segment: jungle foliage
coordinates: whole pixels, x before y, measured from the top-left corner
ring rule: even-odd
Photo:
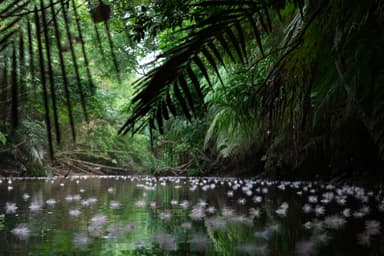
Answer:
[[[269,175],[293,175],[288,170],[300,175],[313,174],[309,169],[322,170],[319,174],[327,176],[344,171],[359,171],[381,165],[384,155],[384,121],[382,50],[383,40],[384,3],[376,0],[365,1],[345,0],[323,1],[283,0],[215,1],[211,0],[109,1],[42,0],[30,1],[10,0],[1,2],[0,63],[2,122],[0,141],[12,145],[17,144],[17,131],[32,122],[36,122],[46,129],[47,139],[40,142],[53,160],[55,148],[59,156],[80,151],[93,152],[117,165],[123,165],[127,162],[143,164],[156,171],[164,170],[194,174],[225,169],[239,169],[254,170],[253,175],[265,168]],[[151,143],[152,156],[142,144]],[[69,143],[67,137],[78,138],[77,143]],[[118,127],[124,137],[117,136],[115,132]],[[77,153],[70,158],[74,161],[80,157]]]
[[[255,161],[246,168],[254,168],[263,165],[264,169],[277,173],[285,169],[304,170],[308,168],[335,171],[370,169],[382,164],[384,144],[382,86],[383,69],[380,64],[382,57],[383,32],[380,28],[383,21],[383,4],[379,1],[367,1],[357,9],[358,1],[195,1],[185,4],[191,8],[184,21],[178,24],[167,45],[159,55],[153,69],[135,83],[137,90],[132,102],[133,108],[131,116],[120,130],[123,134],[129,131],[138,131],[147,124],[151,130],[157,130],[161,136],[170,137],[168,122],[175,123],[171,116],[188,120],[204,120],[210,124],[202,148],[212,154],[212,141],[216,148],[215,153],[243,165]],[[201,148],[201,141],[190,140],[197,148]],[[323,171],[324,176],[331,174]]]

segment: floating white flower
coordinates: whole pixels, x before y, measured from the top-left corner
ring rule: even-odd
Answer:
[[[206,211],[206,212],[210,214],[214,214],[216,212],[216,208],[213,206],[211,206],[207,208]]]
[[[73,196],[71,195],[67,195],[65,198],[66,201],[68,202],[72,202],[73,200]]]
[[[261,196],[254,196],[253,198],[253,202],[256,203],[261,203],[263,201],[263,197]]]
[[[69,211],[69,215],[74,217],[78,217],[81,213],[78,209],[72,209]]]
[[[249,211],[249,215],[254,218],[259,218],[261,214],[261,212],[259,208],[250,208]]]
[[[160,219],[165,220],[170,220],[172,216],[170,211],[166,210],[161,212],[160,211],[159,217]]]
[[[135,203],[135,204],[137,207],[144,208],[146,206],[146,202],[144,200],[140,200]]]
[[[182,228],[188,230],[186,229],[191,229],[192,228],[192,224],[189,222],[185,222],[181,224],[181,226]]]
[[[20,224],[15,228],[11,231],[11,233],[20,239],[25,239],[29,236],[30,232],[30,231],[27,225],[27,224],[22,223],[24,224]]]
[[[309,221],[303,224],[303,226],[307,229],[312,229],[313,225],[311,221]]]
[[[287,215],[287,211],[289,207],[287,202],[283,202],[280,206],[275,212],[277,214],[282,217],[285,217]]]
[[[179,203],[181,204],[179,204],[181,208],[186,209],[189,207],[189,202],[186,200],[184,200]]]
[[[98,198],[90,197],[92,198],[88,198],[87,200],[89,204],[96,204],[98,200],[96,199]]]
[[[308,204],[304,204],[304,206],[302,208],[305,214],[306,213],[310,213],[312,210],[312,206]]]
[[[101,226],[105,224],[106,224],[107,220],[107,216],[102,214],[99,214],[95,215],[95,216],[91,218],[91,222],[92,224],[97,226]]]
[[[350,217],[351,215],[351,209],[347,208],[343,210],[342,213],[346,218]]]
[[[225,206],[222,210],[222,215],[225,217],[229,218],[234,216],[235,215],[235,211],[233,209],[226,207]]]
[[[346,222],[347,221],[343,218],[337,215],[333,215],[335,216],[329,216],[324,219],[324,224],[326,228],[333,229],[338,229],[342,227]]]
[[[189,215],[189,217],[193,220],[199,220],[204,217],[205,217],[205,213],[204,208],[200,207],[195,207],[195,209],[194,207]]]
[[[119,209],[121,206],[120,202],[116,201],[111,201],[110,204],[110,208],[113,209]]]
[[[40,211],[42,207],[42,205],[38,202],[32,202],[29,207],[29,209],[33,212]]]
[[[224,229],[226,225],[226,221],[223,219],[219,217],[210,217],[212,218],[207,218],[205,221],[206,224],[214,230],[217,230]]]
[[[318,200],[317,196],[316,196],[310,195],[312,196],[308,196],[308,201],[309,203],[313,203],[313,204],[318,202]]]
[[[246,203],[246,199],[244,198],[239,198],[237,201],[237,203],[241,205],[245,205]]]
[[[56,204],[56,200],[54,199],[48,199],[47,201],[46,199],[46,204],[50,206],[54,206]]]
[[[18,208],[15,203],[11,203],[7,202],[5,208],[7,214],[11,214],[15,213]]]
[[[23,196],[23,200],[26,201],[30,198],[30,195],[28,193],[24,193]]]

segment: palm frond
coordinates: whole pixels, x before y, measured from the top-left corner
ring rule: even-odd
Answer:
[[[249,52],[246,48],[247,40],[255,39],[262,55],[264,55],[262,36],[272,30],[271,12],[279,11],[284,6],[286,1],[282,4],[277,4],[273,1],[268,3],[264,1],[202,1],[192,4],[196,8],[216,7],[215,11],[210,15],[190,26],[182,29],[182,31],[189,31],[188,36],[177,42],[175,47],[161,54],[158,59],[161,64],[135,83],[137,89],[136,96],[132,99],[133,111],[130,117],[118,132],[124,134],[134,127],[135,122],[147,120],[147,115],[152,116],[154,112],[159,120],[157,109],[166,98],[168,102],[176,98],[173,104],[181,107],[175,108],[178,114],[184,115],[188,120],[199,111],[195,106],[202,106],[204,102],[204,93],[206,85],[196,77],[204,77],[211,89],[213,88],[211,76],[212,71],[219,80],[223,83],[218,67],[227,66],[224,56],[228,56],[232,62],[247,63]],[[302,8],[301,1],[293,1],[297,8]],[[250,37],[248,31],[250,26],[253,31],[254,37]],[[191,97],[191,88],[199,97]]]

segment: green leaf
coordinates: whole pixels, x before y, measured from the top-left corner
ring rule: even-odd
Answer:
[[[6,144],[7,140],[5,135],[1,132],[0,133],[0,141],[4,146]]]

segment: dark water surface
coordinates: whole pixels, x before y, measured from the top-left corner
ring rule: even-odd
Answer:
[[[336,185],[308,182],[279,182],[223,178],[191,178],[175,177],[163,178],[122,176],[90,177],[81,176],[68,178],[48,178],[42,179],[30,178],[16,179],[0,178],[0,255],[349,255],[384,255],[384,238],[382,231],[384,212],[384,195],[381,187],[366,188],[344,185]]]

